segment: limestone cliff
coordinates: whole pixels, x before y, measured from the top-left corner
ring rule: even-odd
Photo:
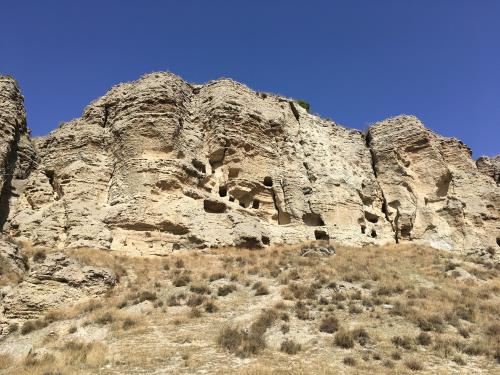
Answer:
[[[310,114],[289,98],[256,92],[228,78],[192,86],[171,73],[153,73],[133,82],[116,86],[85,109],[82,117],[62,125],[48,135],[34,140],[36,155],[27,137],[22,100],[12,81],[2,80],[8,98],[0,109],[2,125],[1,156],[5,171],[13,169],[13,159],[24,160],[17,168],[16,183],[5,185],[1,199],[8,203],[1,211],[5,217],[3,230],[12,237],[40,245],[62,248],[84,246],[159,254],[182,248],[225,246],[259,247],[277,243],[289,243],[314,239],[327,239],[351,245],[381,244],[399,241],[417,241],[437,247],[466,252],[482,250],[500,242],[500,192],[495,180],[478,170],[467,147],[457,140],[440,137],[427,129],[415,117],[401,116],[375,124],[366,135]]]

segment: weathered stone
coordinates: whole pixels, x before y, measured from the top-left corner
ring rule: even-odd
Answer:
[[[33,262],[23,281],[17,285],[7,288],[4,292],[3,298],[0,305],[2,309],[0,316],[2,315],[9,319],[25,319],[38,317],[41,313],[64,305],[69,302],[74,302],[83,297],[95,296],[103,293],[116,284],[116,277],[112,271],[106,268],[87,266],[83,265],[61,253],[51,253],[38,262]]]
[[[393,227],[397,241],[411,240],[438,248],[453,250],[457,249],[477,252],[490,245],[494,245],[500,229],[499,209],[500,205],[500,191],[492,179],[480,173],[472,159],[470,149],[457,139],[440,137],[429,130],[414,116],[400,116],[377,123],[371,127],[368,134],[369,146],[372,152],[376,175],[385,197],[384,209],[387,219]]]
[[[479,170],[483,173],[490,177],[500,186],[500,155],[496,156],[491,158],[484,156],[477,159],[476,164]]]
[[[26,260],[22,255],[21,251],[17,245],[2,236],[0,239],[0,278],[5,271],[10,271],[14,272],[18,274],[23,274],[27,269],[27,264]],[[9,269],[4,269],[5,265]]]
[[[88,247],[125,250],[142,253],[161,254],[177,249],[225,246],[263,247],[270,244],[317,240],[329,240],[349,245],[384,244],[402,240],[412,240],[438,247],[462,251],[473,251],[495,245],[499,234],[499,190],[492,178],[480,173],[471,158],[468,148],[459,141],[438,136],[428,130],[413,116],[401,116],[378,123],[369,130],[368,136],[310,114],[291,99],[269,94],[262,95],[232,80],[222,79],[202,85],[190,85],[171,73],[152,73],[134,82],[116,86],[86,108],[81,118],[64,124],[46,136],[35,140],[36,155],[37,165],[25,163],[22,182],[10,198],[8,217],[3,229],[13,237],[39,245],[61,248]],[[13,143],[6,135],[1,142]]]

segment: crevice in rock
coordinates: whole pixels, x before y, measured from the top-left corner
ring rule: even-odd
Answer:
[[[290,101],[289,104],[292,112],[297,121],[299,121],[300,115],[293,102]]]
[[[14,137],[12,141],[10,150],[6,159],[5,168],[3,172],[4,179],[4,183],[1,190],[0,195],[0,230],[3,230],[4,225],[9,215],[10,210],[10,206],[9,202],[12,195],[12,181],[18,156],[18,144],[21,135],[20,130],[20,124],[16,121],[14,129]]]
[[[378,176],[376,164],[376,157],[371,145],[372,141],[372,137],[369,129],[366,134],[365,139],[365,144],[370,154],[370,164],[376,181],[378,186],[381,193],[382,203],[381,211],[384,213],[385,219],[391,226],[391,228],[394,234],[395,243],[399,243],[398,235],[397,222],[399,211],[397,211],[396,217],[394,221],[390,220],[388,209],[388,203],[381,185],[378,180]]]
[[[58,200],[64,195],[62,187],[58,182],[56,178],[55,177],[55,172],[52,170],[45,170],[44,173],[47,177],[54,193],[55,193],[55,200]]]
[[[224,160],[226,156],[227,151],[230,146],[230,140],[226,138],[224,144],[222,148],[215,151],[209,156],[209,162],[211,166],[212,170],[212,173],[214,173],[216,169],[220,167],[224,164]]]
[[[103,109],[104,111],[103,123],[102,127],[105,128],[107,127],[108,123],[109,112],[108,105],[104,105]]]

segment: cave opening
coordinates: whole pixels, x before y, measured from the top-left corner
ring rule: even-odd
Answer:
[[[219,196],[222,197],[226,197],[227,195],[227,187],[225,186],[220,186],[219,189]]]
[[[268,187],[272,187],[273,185],[273,181],[271,177],[270,176],[266,176],[263,181],[264,185]]]
[[[329,240],[330,238],[327,232],[323,230],[316,230],[314,231],[315,239],[318,240]]]

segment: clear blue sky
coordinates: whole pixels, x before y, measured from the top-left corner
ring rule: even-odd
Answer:
[[[474,156],[500,154],[500,0],[366,0],[324,1],[262,0],[108,1],[0,0],[0,72],[13,75],[20,83],[25,97],[29,124],[35,135],[45,134],[62,122],[80,116],[85,105],[103,94],[114,84],[135,79],[148,71],[169,70],[192,82],[200,83],[223,76],[240,81],[257,90],[274,92],[308,100],[314,112],[348,126],[362,129],[370,123],[401,113],[415,114],[434,130],[444,135],[457,137],[473,148]]]

